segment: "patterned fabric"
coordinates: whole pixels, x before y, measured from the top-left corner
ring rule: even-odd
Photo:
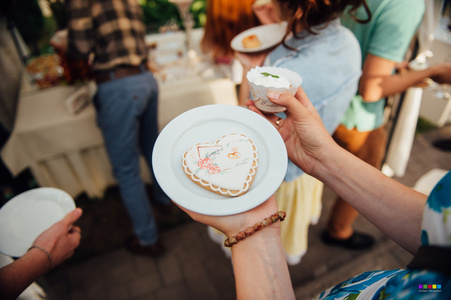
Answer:
[[[317,296],[315,299],[411,299],[451,299],[451,279],[440,273],[426,270],[388,270],[386,271],[376,271],[363,273],[328,289]],[[422,230],[422,245],[437,245],[451,248],[451,171],[435,186],[428,199],[423,215]]]
[[[423,216],[422,235],[422,245],[446,246],[451,247],[451,172],[448,172],[440,182],[435,187],[430,194],[426,206]]]
[[[142,10],[136,0],[66,0],[68,9],[68,38],[69,42],[68,49],[68,56],[73,58],[86,57],[93,51],[95,55],[93,66],[93,71],[104,71],[114,69],[114,67],[122,65],[131,66],[139,66],[147,57],[147,52],[145,42],[146,29],[142,19]]]

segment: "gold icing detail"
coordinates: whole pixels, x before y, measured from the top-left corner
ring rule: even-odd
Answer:
[[[241,154],[239,153],[237,148],[232,148],[232,150],[233,152],[228,154],[228,158],[233,159],[237,159],[241,157]]]

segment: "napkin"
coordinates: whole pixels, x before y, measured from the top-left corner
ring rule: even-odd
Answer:
[[[66,106],[69,112],[74,115],[80,113],[89,103],[91,96],[92,96],[89,88],[86,84],[78,89],[70,96],[66,99]]]

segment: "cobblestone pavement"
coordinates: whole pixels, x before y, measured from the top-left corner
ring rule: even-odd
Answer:
[[[62,265],[38,281],[46,290],[50,300],[125,299],[129,300],[148,299],[235,299],[235,289],[232,266],[219,247],[209,239],[205,226],[194,222],[189,222],[162,233],[162,238],[169,250],[166,255],[158,259],[152,259],[130,255],[125,249],[120,247],[103,255],[91,257],[75,264]],[[362,217],[357,219],[354,227],[371,234],[377,239],[377,244],[371,250],[357,251],[350,251],[322,244],[319,238],[335,196],[334,192],[326,187],[323,196],[323,214],[318,224],[310,227],[308,251],[299,264],[289,268],[297,299],[309,299],[324,289],[349,277],[368,270],[402,268],[411,260],[412,256],[394,243]],[[409,186],[413,186],[417,179],[432,168],[451,169],[451,153],[434,148],[431,144],[438,139],[451,138],[451,125],[419,135],[415,139],[405,177],[395,179]]]

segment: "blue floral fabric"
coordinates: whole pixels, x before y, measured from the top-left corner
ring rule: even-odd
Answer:
[[[440,273],[426,270],[409,270],[400,269],[398,270],[372,271],[363,273],[328,289],[324,291],[315,298],[319,300],[328,299],[340,299],[347,300],[362,299],[366,300],[397,299],[410,299],[414,300],[419,299],[451,299],[451,279]],[[424,211],[422,225],[422,245],[430,245],[447,247],[451,247],[451,172],[448,172],[439,182],[435,187],[429,196]]]

